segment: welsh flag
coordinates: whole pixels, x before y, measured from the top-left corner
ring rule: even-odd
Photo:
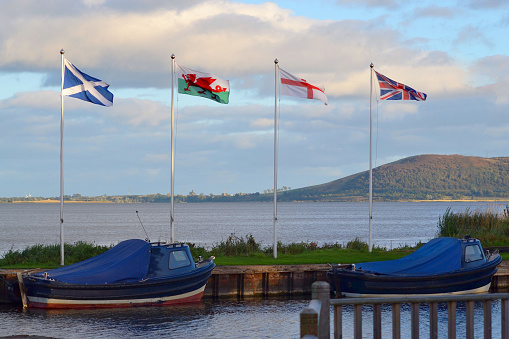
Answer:
[[[228,104],[229,100],[229,91],[230,93],[229,81],[217,77],[211,74],[196,71],[177,64],[178,86],[178,93],[186,94],[203,97],[225,104]]]

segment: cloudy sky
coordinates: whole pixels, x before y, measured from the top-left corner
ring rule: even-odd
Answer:
[[[0,46],[0,196],[59,196],[60,119],[60,50],[64,48],[66,58],[86,73],[109,83],[115,97],[113,107],[104,107],[65,97],[64,166],[65,194],[102,195],[165,193],[170,192],[170,157],[171,53],[179,64],[231,80],[230,104],[222,105],[206,99],[183,95],[175,96],[176,138],[175,194],[260,192],[273,187],[274,61],[276,57],[282,69],[325,88],[329,105],[313,100],[284,97],[278,102],[279,111],[278,185],[297,188],[329,181],[369,169],[369,122],[370,62],[380,73],[428,94],[427,101],[373,102],[374,162],[377,166],[409,156],[421,154],[456,154],[486,157],[508,157],[509,131],[509,2],[498,0],[437,1],[363,0],[274,1],[113,0],[2,0]]]

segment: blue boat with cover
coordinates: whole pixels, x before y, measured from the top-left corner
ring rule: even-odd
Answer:
[[[23,283],[29,307],[46,308],[78,308],[162,305],[199,301],[214,267],[213,257],[195,262],[187,245],[180,244],[151,243],[138,239],[125,240],[103,254],[75,264],[43,272],[23,275]]]
[[[332,269],[328,271],[328,278],[337,296],[360,297],[435,294],[453,293],[458,294],[488,292],[492,277],[497,271],[497,267],[501,262],[501,256],[497,253],[484,253],[480,241],[469,237],[462,239],[444,237],[433,239],[409,255],[399,259],[386,261],[341,265],[333,265]]]

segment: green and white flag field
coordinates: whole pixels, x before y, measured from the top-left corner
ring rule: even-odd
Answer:
[[[229,81],[219,78],[214,75],[193,70],[177,64],[178,93],[204,97],[227,105],[229,101],[229,94],[230,90]]]

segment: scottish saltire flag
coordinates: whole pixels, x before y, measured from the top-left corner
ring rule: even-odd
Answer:
[[[113,106],[113,94],[108,90],[109,84],[96,78],[90,76],[82,72],[66,59],[64,57],[64,81],[62,95],[76,98],[96,104],[106,106]]]
[[[376,75],[378,79],[380,90],[380,100],[408,100],[425,101],[427,97],[427,94],[417,91],[412,88],[401,83],[399,83],[375,71]]]
[[[311,99],[322,100],[327,106],[327,98],[324,91],[324,88],[320,86],[316,86],[309,84],[306,80],[298,78],[279,68],[280,74],[281,83],[280,90],[281,95],[293,96]]]
[[[207,98],[224,104],[228,104],[230,90],[229,81],[220,78],[214,75],[193,70],[177,64],[178,86],[178,93],[185,94]]]

